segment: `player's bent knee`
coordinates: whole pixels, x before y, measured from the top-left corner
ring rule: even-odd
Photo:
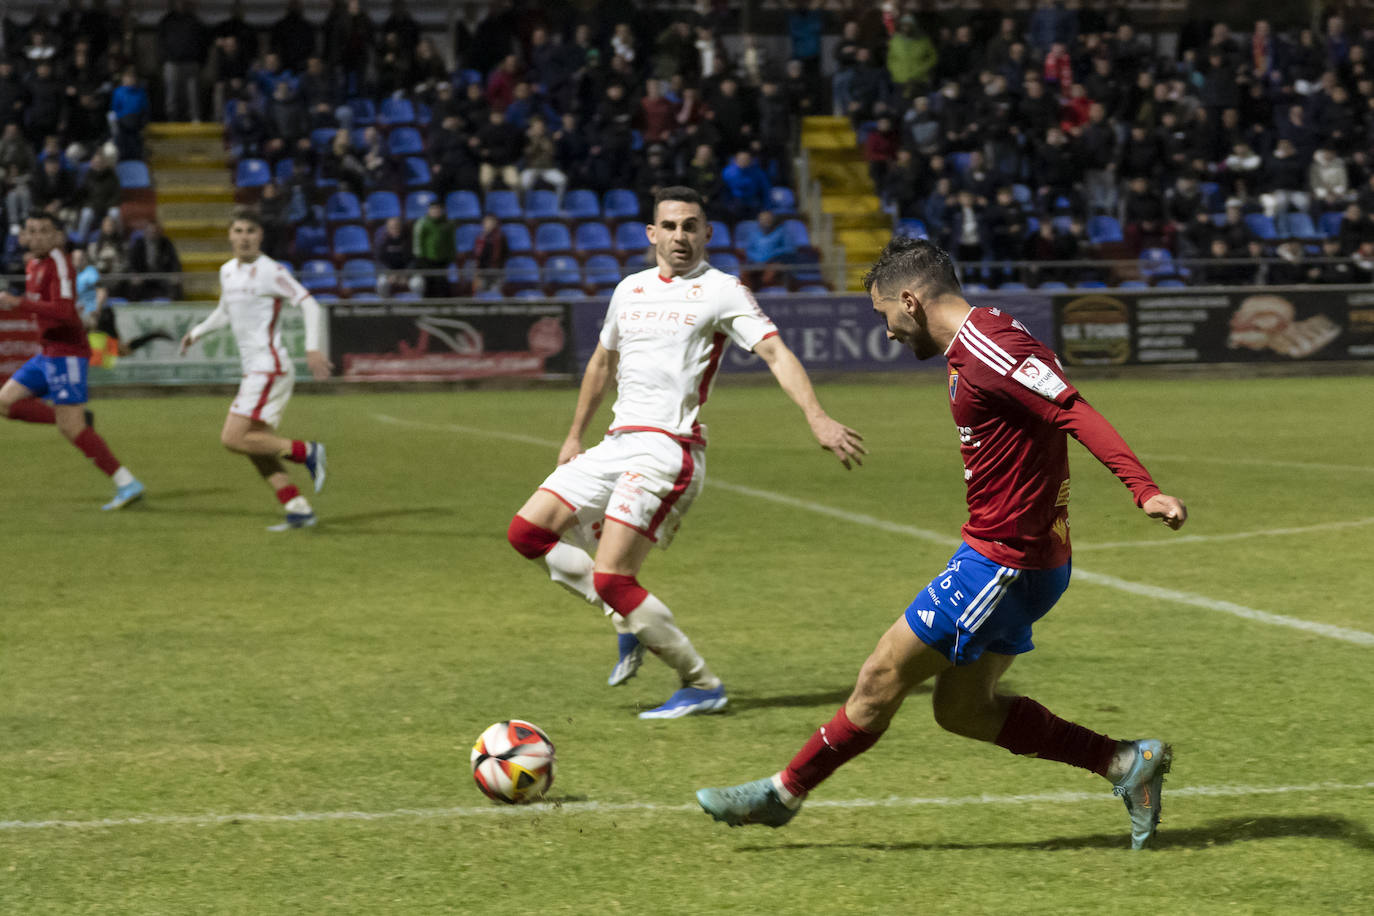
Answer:
[[[533,524],[517,514],[513,518],[508,528],[507,539],[515,550],[528,559],[536,559],[547,554],[560,541],[557,533]]]
[[[637,581],[635,576],[598,572],[593,575],[594,587],[599,597],[614,611],[622,616],[628,615],[642,604],[649,594]]]

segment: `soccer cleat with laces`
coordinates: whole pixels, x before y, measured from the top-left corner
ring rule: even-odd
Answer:
[[[1156,739],[1145,739],[1132,742],[1135,755],[1133,763],[1125,775],[1114,784],[1113,794],[1122,798],[1131,820],[1132,836],[1132,849],[1143,849],[1154,836],[1162,812],[1162,787],[1164,776],[1170,769],[1172,761],[1172,747]]]
[[[282,532],[315,526],[317,522],[317,516],[312,512],[305,513],[287,513],[285,521],[267,528],[271,532]]]
[[[145,491],[144,485],[139,480],[134,480],[129,483],[117,488],[114,498],[102,506],[102,510],[107,511],[120,509],[142,498]]]
[[[618,637],[619,658],[608,680],[608,685],[617,686],[625,683],[636,675],[642,664],[645,648],[635,635],[631,633],[620,633]]]
[[[775,828],[783,826],[794,817],[798,809],[789,807],[781,800],[774,786],[772,778],[768,777],[736,786],[700,789],[696,793],[697,800],[705,812],[711,815],[714,820],[726,823],[732,827],[753,824],[760,824]]]
[[[314,484],[314,489],[316,493],[320,492],[325,482],[326,476],[326,453],[324,444],[320,442],[309,442],[305,462],[305,466]]]
[[[702,714],[714,712],[724,709],[728,702],[723,684],[714,688],[708,689],[684,687],[675,692],[662,706],[639,713],[639,718],[644,719],[677,718],[695,714]]]

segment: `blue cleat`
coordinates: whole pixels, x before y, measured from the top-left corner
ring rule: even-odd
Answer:
[[[145,487],[140,481],[134,480],[128,484],[118,487],[113,499],[102,506],[102,510],[107,511],[120,509],[142,498],[145,492]]]
[[[1114,785],[1113,794],[1122,797],[1131,820],[1132,834],[1132,849],[1143,849],[1154,836],[1162,812],[1162,785],[1165,774],[1170,771],[1172,760],[1172,747],[1156,739],[1134,741],[1135,760],[1125,776]]]
[[[326,476],[326,453],[324,444],[320,442],[311,442],[308,446],[305,466],[314,484],[314,489],[316,493],[320,492],[325,482]]]
[[[317,516],[312,512],[305,513],[287,513],[285,521],[268,527],[267,530],[273,532],[281,532],[315,526],[317,522]]]
[[[753,824],[760,824],[775,828],[783,826],[794,817],[798,809],[789,807],[780,798],[773,784],[772,778],[768,777],[736,786],[717,788],[704,788],[697,791],[696,796],[701,807],[717,821],[723,822],[732,827]]]
[[[645,648],[633,633],[620,633],[618,637],[619,658],[608,680],[608,685],[617,686],[625,683],[636,675],[642,664]]]
[[[702,714],[714,712],[724,709],[728,702],[724,686],[719,684],[716,688],[708,689],[689,687],[680,688],[662,706],[639,713],[639,719],[656,719],[677,718],[695,714]]]

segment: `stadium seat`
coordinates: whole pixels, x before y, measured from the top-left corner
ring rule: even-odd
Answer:
[[[752,220],[742,220],[734,225],[734,249],[740,251],[745,251],[753,241],[760,236],[761,231],[756,221]]]
[[[611,254],[594,254],[587,258],[585,265],[585,275],[587,284],[594,287],[615,286],[622,277],[622,271],[619,261]]]
[[[1177,288],[1186,286],[1186,282],[1180,278],[1174,277],[1168,277],[1159,281],[1155,286],[1162,288]]]
[[[1037,286],[1041,291],[1062,290],[1068,289],[1068,284],[1062,281],[1046,281]]]
[[[416,102],[414,105],[416,123],[423,128],[428,127],[432,121],[433,117],[432,108],[423,102]]]
[[[235,186],[239,188],[258,188],[270,182],[272,178],[271,168],[265,160],[256,158],[245,158],[238,162],[235,175]]]
[[[1093,244],[1120,242],[1124,240],[1122,228],[1117,218],[1107,215],[1100,215],[1090,218],[1087,229],[1089,241]]]
[[[709,261],[714,267],[723,272],[737,277],[739,276],[741,267],[739,258],[731,252],[718,252],[713,254],[709,257]]]
[[[953,170],[961,176],[967,173],[971,165],[971,153],[966,151],[957,151],[949,154],[948,159],[949,163]]]
[[[562,215],[558,205],[558,195],[553,191],[542,189],[536,189],[527,193],[524,206],[524,219],[537,222],[560,219]]]
[[[732,234],[728,224],[718,220],[711,220],[712,233],[706,249],[711,252],[732,249]]]
[[[321,226],[307,224],[298,226],[294,235],[294,257],[298,260],[306,260],[325,257],[329,255],[330,251],[329,237],[326,229]]]
[[[1324,237],[1333,237],[1339,234],[1343,219],[1342,214],[1338,211],[1332,211],[1330,212],[1324,212],[1319,218],[1319,226]]]
[[[505,295],[500,288],[494,287],[489,287],[476,293],[473,298],[481,300],[497,300],[504,299]]]
[[[505,282],[511,289],[534,287],[539,287],[542,283],[539,266],[533,257],[525,255],[516,255],[508,258],[505,267]]]
[[[339,289],[350,292],[361,290],[375,291],[377,284],[377,273],[375,263],[369,258],[359,258],[346,261],[339,275]]]
[[[354,126],[363,127],[369,126],[375,123],[377,119],[377,111],[375,103],[369,98],[353,98],[347,102],[352,112]]]
[[[1099,280],[1085,280],[1077,282],[1076,286],[1081,289],[1102,289],[1107,288],[1108,284]]]
[[[401,206],[397,195],[390,191],[373,191],[368,194],[364,201],[363,208],[364,219],[370,223],[379,223],[391,218],[402,216]]]
[[[614,188],[607,191],[603,197],[603,211],[605,219],[609,221],[634,220],[639,218],[639,200],[634,191],[623,188]]]
[[[1171,252],[1164,248],[1147,248],[1142,250],[1139,258],[1140,270],[1145,277],[1171,275],[1175,273],[1175,266]]]
[[[1224,197],[1221,192],[1220,184],[1213,181],[1199,182],[1199,190],[1202,197],[1203,206],[1210,210],[1220,210],[1224,203]]]
[[[341,260],[363,256],[370,256],[372,252],[371,240],[366,229],[357,225],[344,225],[335,230],[333,238],[332,253],[336,260]]]
[[[124,190],[143,189],[152,187],[151,175],[145,162],[138,160],[124,160],[116,163],[115,167],[120,186]]]
[[[487,191],[485,202],[484,213],[496,216],[501,221],[519,220],[524,218],[524,212],[520,205],[518,196],[515,191],[505,190]]]
[[[423,140],[418,129],[410,126],[404,126],[393,129],[387,136],[387,148],[390,155],[398,156],[422,155],[425,150]]]
[[[922,220],[914,218],[906,218],[898,221],[895,233],[896,235],[914,239],[925,239],[929,238],[926,226]]]
[[[418,119],[416,109],[410,100],[403,97],[389,96],[384,98],[378,111],[377,121],[380,125],[388,128],[416,123]]]
[[[613,241],[610,231],[604,223],[598,222],[581,223],[576,227],[574,239],[574,248],[580,254],[584,255],[603,252],[609,252],[613,250]]]
[[[334,266],[329,260],[308,260],[303,264],[299,273],[299,278],[302,285],[311,292],[337,289],[337,277]]]
[[[333,141],[335,136],[338,132],[340,128],[330,127],[323,127],[313,129],[310,134],[311,146],[318,151],[327,149]]]
[[[460,259],[465,259],[472,254],[476,240],[481,235],[481,226],[477,223],[462,223],[455,229],[455,252]]]
[[[326,202],[325,209],[325,220],[332,223],[356,221],[361,221],[363,217],[360,203],[356,195],[348,191],[337,191],[330,195]]]
[[[423,187],[429,185],[431,180],[430,170],[426,160],[418,156],[407,156],[402,160],[404,181],[406,187],[414,188]]]
[[[361,152],[367,147],[366,128],[356,127],[350,130],[349,134],[351,147],[356,152]]]
[[[483,215],[480,200],[475,192],[463,190],[457,190],[449,193],[446,198],[446,215],[449,220],[458,221],[479,221]]]
[[[1011,186],[1014,201],[1023,208],[1030,208],[1032,204],[1033,200],[1032,192],[1026,184],[1016,183]]]
[[[469,68],[459,70],[455,77],[456,89],[462,89],[473,83],[484,83],[484,78],[482,74],[479,70]]]
[[[760,288],[757,292],[758,295],[763,296],[784,295],[789,292],[788,287],[781,285],[769,285]]]
[[[1025,283],[1017,281],[1003,282],[998,288],[1003,291],[1024,291],[1028,289],[1028,287]]]
[[[822,294],[831,292],[830,287],[823,283],[808,283],[799,287],[798,292],[805,294]]]
[[[564,198],[563,205],[565,214],[570,218],[576,220],[592,220],[601,218],[601,209],[599,200],[595,192],[587,189],[575,189],[567,192]]]
[[[782,225],[786,237],[791,244],[798,248],[804,248],[809,247],[811,243],[808,229],[804,221],[794,218],[783,221]]]
[[[586,294],[582,289],[571,287],[557,289],[553,295],[558,298],[585,298]]]
[[[548,259],[544,265],[543,280],[546,286],[553,287],[580,287],[582,280],[581,268],[576,259],[568,255],[557,255]]]
[[[989,288],[983,283],[972,282],[962,284],[963,290],[968,293],[987,293]]]
[[[1284,235],[1289,238],[1307,241],[1319,240],[1324,236],[1314,224],[1310,216],[1305,212],[1298,211],[1287,214],[1284,220],[1285,230]]]
[[[1244,220],[1249,231],[1261,240],[1270,241],[1277,239],[1277,231],[1272,219],[1264,213],[1250,213],[1245,215]]]
[[[540,223],[536,228],[534,238],[534,246],[537,254],[542,255],[562,254],[573,251],[573,242],[571,234],[564,224],[556,222]]]
[[[646,236],[644,224],[632,221],[627,221],[619,224],[616,228],[614,236],[614,250],[621,254],[625,254],[642,251],[648,247],[649,243]]]
[[[294,160],[290,158],[284,157],[274,165],[273,171],[275,180],[280,184],[285,185],[289,183],[294,176]]]
[[[413,191],[406,194],[404,209],[404,217],[407,221],[412,222],[424,216],[429,205],[438,200],[437,195],[430,191]]]
[[[777,215],[792,215],[796,213],[796,202],[795,195],[791,188],[783,186],[774,186],[768,193],[766,208]]]
[[[517,299],[541,299],[546,297],[541,289],[535,288],[525,288],[514,291],[513,297]]]
[[[1131,280],[1126,280],[1120,283],[1118,287],[1125,289],[1131,289],[1148,288],[1150,284],[1146,281],[1133,279]]]
[[[502,225],[502,230],[506,240],[509,253],[527,254],[533,251],[532,239],[528,228],[522,223],[506,223]]]

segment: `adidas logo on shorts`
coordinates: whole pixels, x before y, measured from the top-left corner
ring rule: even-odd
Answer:
[[[917,615],[924,625],[928,627],[933,627],[934,617],[934,611],[928,609],[918,610]]]

